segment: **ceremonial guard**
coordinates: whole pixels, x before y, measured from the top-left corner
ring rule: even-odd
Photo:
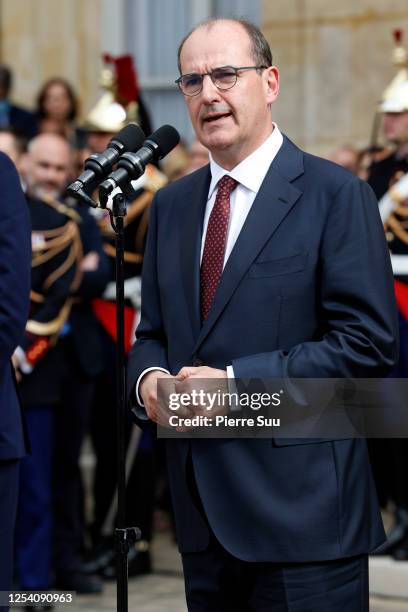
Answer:
[[[382,127],[385,140],[392,146],[389,155],[371,165],[368,181],[379,199],[379,207],[391,256],[394,278],[395,292],[399,310],[400,352],[399,363],[392,375],[396,378],[407,378],[408,374],[408,56],[407,51],[402,45],[402,32],[398,30],[394,33],[396,44],[394,52],[394,62],[398,69],[397,74],[383,93],[378,110],[382,115]],[[392,554],[396,560],[408,560],[408,442],[404,439],[370,441],[370,449],[376,481],[383,506],[390,499],[395,507],[395,525],[389,534],[388,541],[377,551],[382,554]]]
[[[392,195],[391,187],[408,172],[408,56],[407,51],[402,45],[402,31],[398,30],[394,32],[396,45],[394,51],[394,63],[399,70],[382,95],[378,110],[382,117],[382,128],[387,145],[391,145],[390,153],[382,159],[373,163],[370,169],[368,180],[379,200],[388,192]],[[388,243],[392,242],[389,235]]]
[[[99,321],[104,360],[104,369],[97,380],[91,429],[91,436],[96,458],[96,467],[94,477],[94,518],[91,530],[94,547],[87,567],[90,572],[100,572],[105,578],[113,578],[115,574],[114,543],[113,538],[116,514],[116,372],[115,368],[116,340],[115,237],[108,210],[96,209],[96,213],[104,245],[104,250],[110,262],[110,280],[102,297],[93,301],[94,311]],[[105,93],[88,115],[85,125],[88,135],[89,153],[100,153],[105,149],[113,135],[131,121],[139,123],[147,136],[151,133],[151,127],[139,93],[136,76],[130,55],[119,58],[105,57],[113,70],[104,70],[102,81]],[[155,485],[155,435],[154,428],[143,433],[129,421],[129,438],[127,450],[127,485],[128,491],[126,503],[127,523],[138,526],[142,532],[142,539],[129,552],[129,576],[151,571],[149,545],[151,539]],[[154,193],[167,182],[164,176],[155,166],[149,165],[145,174],[135,185],[135,199],[129,203],[124,221],[125,227],[125,346],[126,354],[130,349],[139,315],[140,305],[140,278],[150,206]]]
[[[51,583],[53,525],[52,466],[55,409],[60,399],[63,374],[63,363],[58,340],[72,308],[72,295],[79,286],[81,279],[80,263],[82,256],[82,248],[78,228],[78,214],[54,199],[54,189],[59,179],[59,168],[51,166],[56,152],[64,143],[59,136],[42,134],[31,141],[25,165],[24,179],[28,187],[27,198],[32,228],[32,277],[30,301],[30,311],[23,342],[17,349],[14,356],[31,447],[31,454],[22,460],[16,535],[16,563],[18,578],[21,589],[33,590],[48,589]],[[47,152],[51,167],[47,167],[43,153],[44,138],[48,142]]]
[[[71,161],[73,152],[69,143],[65,138],[50,134],[42,134],[31,143],[25,175],[30,191],[56,209],[61,209],[73,219],[78,227],[81,242],[82,258],[79,265],[80,281],[72,287],[70,297],[70,312],[59,334],[55,379],[58,389],[55,395],[58,404],[53,412],[54,527],[53,531],[55,583],[58,588],[83,593],[96,593],[102,591],[102,583],[98,576],[88,576],[81,571],[84,537],[83,503],[79,459],[83,441],[89,429],[90,414],[96,376],[103,370],[103,362],[98,324],[92,310],[92,300],[103,292],[109,276],[108,260],[103,251],[101,235],[94,217],[90,214],[88,205],[64,199],[66,185],[72,177]]]

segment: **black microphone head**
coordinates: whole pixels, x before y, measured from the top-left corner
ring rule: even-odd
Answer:
[[[136,124],[130,123],[120,130],[112,139],[109,144],[109,147],[113,146],[113,147],[118,149],[121,152],[129,151],[134,152],[138,150],[142,146],[145,139],[145,135],[142,129]],[[118,142],[119,146],[116,146]]]
[[[157,150],[155,157],[156,159],[160,159],[168,154],[172,149],[176,147],[180,140],[180,136],[177,130],[173,127],[169,125],[163,125],[150,136],[149,135],[148,141],[151,141],[156,144]]]

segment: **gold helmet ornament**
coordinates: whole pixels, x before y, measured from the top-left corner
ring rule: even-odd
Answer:
[[[408,53],[404,46],[402,46],[402,30],[395,30],[393,34],[395,42],[395,47],[393,55],[393,63],[398,67],[398,72],[383,93],[381,101],[379,105],[379,111],[383,113],[397,113],[408,112]]]
[[[83,126],[86,131],[94,132],[115,133],[122,129],[129,122],[138,123],[138,109],[139,89],[132,57],[128,55],[115,58],[105,53],[103,57],[105,65],[101,73],[100,84],[104,92],[102,96],[88,114]]]

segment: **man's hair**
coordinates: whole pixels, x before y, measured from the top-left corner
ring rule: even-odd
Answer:
[[[197,24],[183,39],[179,45],[177,57],[178,63],[178,68],[181,75],[181,66],[180,57],[183,45],[191,35],[197,30],[203,27],[211,28],[219,22],[226,21],[238,24],[242,26],[248,35],[251,43],[251,50],[254,61],[256,65],[270,67],[273,62],[272,53],[269,44],[260,29],[253,23],[243,18],[211,18]]]

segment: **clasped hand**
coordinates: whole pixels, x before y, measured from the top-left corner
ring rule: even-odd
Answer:
[[[140,385],[140,393],[148,418],[161,426],[170,428],[169,418],[176,414],[180,419],[191,418],[197,416],[205,416],[209,418],[213,418],[218,415],[225,415],[228,411],[228,407],[217,401],[221,394],[228,392],[228,381],[226,371],[206,366],[194,367],[185,365],[175,377],[160,371],[154,370],[146,374]],[[168,400],[170,393],[179,398],[183,397],[183,401],[178,402],[176,410],[171,408]],[[179,431],[186,431],[190,428],[180,426],[175,428]],[[167,381],[162,385],[158,385],[159,378]],[[163,389],[166,397],[161,397]],[[190,403],[187,398],[191,398]]]

